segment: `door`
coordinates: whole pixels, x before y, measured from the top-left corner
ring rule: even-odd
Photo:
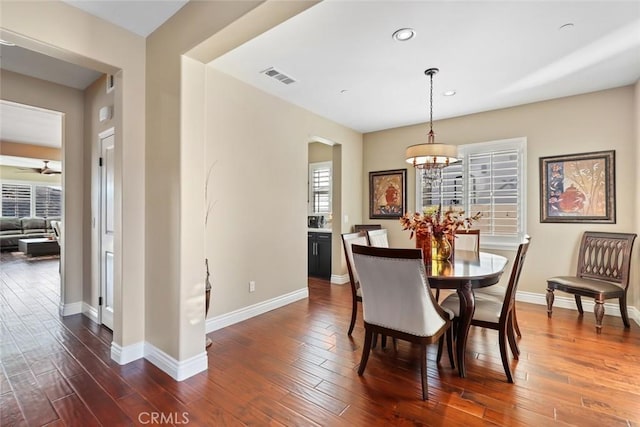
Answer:
[[[107,327],[113,330],[113,318],[114,308],[113,304],[114,286],[114,212],[114,144],[115,140],[113,128],[99,135],[101,157],[100,158],[100,218],[99,222],[100,230],[100,243],[99,247],[100,255],[100,298],[99,302],[100,322]]]

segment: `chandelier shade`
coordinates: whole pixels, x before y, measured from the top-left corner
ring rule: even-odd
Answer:
[[[429,143],[425,144],[418,144],[407,147],[406,152],[406,162],[411,164],[418,169],[433,167],[443,167],[447,166],[451,163],[457,161],[458,151],[456,146],[448,145],[437,143]]]
[[[436,68],[429,68],[424,73],[430,77],[430,129],[427,143],[418,144],[407,147],[405,155],[406,162],[413,165],[417,169],[442,169],[450,164],[458,161],[458,150],[457,146],[438,143],[435,142],[435,134],[433,131],[433,75],[440,71]],[[435,175],[441,176],[441,173]],[[426,174],[430,176],[434,174]]]

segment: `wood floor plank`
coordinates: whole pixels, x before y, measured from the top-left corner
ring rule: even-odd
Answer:
[[[16,399],[21,408],[24,417],[29,425],[43,425],[49,423],[58,419],[58,416],[47,397],[40,388],[38,383],[30,371],[7,377],[8,378]]]
[[[54,401],[67,396],[73,394],[73,391],[64,378],[57,370],[50,371],[37,376],[36,379],[40,385],[41,389],[48,397],[49,401],[54,402]]]
[[[0,397],[0,426],[26,426],[27,424],[13,392],[1,394]]]
[[[18,253],[0,253],[0,426],[39,425],[57,426],[76,425],[149,425],[151,415],[176,426],[188,419],[189,425],[326,426],[536,426],[559,425],[640,427],[640,326],[633,322],[630,329],[622,328],[620,319],[606,315],[602,335],[595,334],[592,316],[577,316],[575,311],[555,308],[552,320],[547,318],[546,307],[518,302],[518,315],[523,337],[518,341],[521,352],[519,360],[510,362],[516,383],[507,384],[499,352],[496,332],[472,327],[467,348],[467,378],[460,378],[446,361],[436,364],[436,346],[427,347],[428,402],[421,401],[419,347],[403,342],[382,349],[379,344],[372,350],[364,376],[357,375],[364,334],[361,311],[351,338],[346,335],[351,311],[350,288],[315,279],[309,279],[309,298],[208,334],[214,344],[207,350],[208,370],[179,383],[144,359],[121,366],[110,360],[111,332],[82,315],[58,317],[59,290],[58,259],[25,259]]]
[[[112,425],[123,426],[134,425],[133,421],[124,413],[113,399],[96,383],[92,377],[87,374],[80,374],[66,379],[74,391],[85,404],[90,407],[93,414],[100,422],[106,425]]]
[[[74,393],[63,398],[57,400],[53,402],[56,411],[65,424],[70,427],[85,427],[102,426],[96,417],[87,408],[81,400]]]

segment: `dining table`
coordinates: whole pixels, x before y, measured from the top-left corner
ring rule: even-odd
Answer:
[[[426,271],[430,287],[434,289],[445,289],[456,290],[459,297],[460,307],[460,314],[456,339],[456,359],[459,376],[464,378],[466,374],[465,365],[465,354],[468,334],[475,309],[474,289],[490,286],[498,283],[504,271],[508,261],[505,257],[491,253],[466,251],[457,251],[450,260],[444,261],[431,260],[425,263]]]

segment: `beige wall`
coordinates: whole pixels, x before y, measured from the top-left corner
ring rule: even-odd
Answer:
[[[518,137],[527,137],[526,231],[533,237],[528,257],[522,275],[519,290],[543,294],[546,288],[546,279],[552,275],[575,274],[576,256],[581,234],[585,230],[631,232],[638,232],[638,222],[634,214],[638,201],[637,149],[638,141],[636,134],[638,118],[634,103],[634,87],[628,86],[620,88],[439,121],[433,123],[437,141],[456,145]],[[595,151],[611,149],[616,151],[616,196],[617,223],[612,225],[600,224],[541,224],[539,214],[539,157]],[[371,133],[364,136],[364,174],[374,170],[405,168],[404,151],[407,145],[425,142],[425,124]],[[414,242],[408,240],[408,234],[402,231],[397,221],[381,221],[389,231],[391,245],[413,246]],[[415,210],[415,171],[408,167],[408,188],[409,210]],[[637,301],[640,290],[638,262],[632,271],[631,301]],[[363,185],[363,209],[366,209],[368,189]]]
[[[204,192],[203,171],[203,162],[188,165],[181,157],[183,153],[188,156],[204,148],[201,140],[181,140],[183,136],[188,139],[192,134],[181,134],[181,99],[190,103],[185,109],[188,114],[203,114],[197,107],[193,92],[189,99],[181,92],[182,80],[181,72],[194,73],[195,85],[202,90],[201,81],[197,78],[198,66],[193,62],[182,63],[181,56],[256,6],[257,2],[190,2],[167,22],[147,38],[147,116],[146,121],[149,143],[145,156],[146,164],[151,165],[146,171],[145,203],[149,207],[146,222],[146,248],[145,261],[147,278],[146,307],[146,340],[179,361],[203,353],[204,324],[200,322],[185,322],[185,317],[204,316],[204,246],[198,243],[201,239],[192,229],[195,222],[204,228],[201,198]],[[201,298],[187,298],[194,292],[190,289],[202,286]],[[183,182],[182,177],[191,178]]]
[[[116,74],[116,93],[114,119],[116,123],[115,172],[116,213],[115,218],[115,292],[114,343],[124,346],[144,341],[144,266],[143,259],[145,251],[144,226],[145,199],[144,195],[145,99],[145,42],[143,38],[58,1],[19,1],[3,0],[0,21],[0,37],[32,50],[103,72]],[[65,188],[83,184],[84,174],[82,168],[66,167],[71,164],[81,164],[84,157],[81,140],[83,135],[80,127],[75,148],[66,137],[63,161]],[[82,265],[82,250],[89,250],[90,244],[79,227],[77,232],[65,236],[65,244],[78,248],[77,260],[64,260],[66,265]],[[70,202],[65,199],[65,222],[83,224],[82,200],[78,200],[73,210],[68,209]],[[73,301],[79,301],[83,297],[73,289]],[[83,280],[80,272],[76,280]],[[72,302],[66,294],[65,301]],[[80,186],[79,195],[84,194]]]
[[[62,158],[61,152],[62,152],[61,148],[27,144],[5,141],[0,141],[0,154],[10,156],[32,158],[47,160],[53,160],[60,161]]]
[[[215,164],[212,176],[213,189],[211,193],[214,207],[206,234],[206,253],[211,263],[213,291],[211,316],[215,316],[302,289],[307,287],[307,187],[309,135],[315,135],[337,143],[341,148],[344,162],[337,162],[338,169],[343,164],[358,164],[361,157],[361,135],[277,98],[259,91],[209,67],[207,71],[207,164]],[[344,181],[360,181],[361,168],[340,171]],[[359,188],[342,197],[360,200]],[[249,280],[256,280],[256,293],[248,293]],[[285,127],[278,117],[287,117]]]
[[[198,73],[196,64],[182,62],[180,56],[185,54],[199,62],[205,63],[311,6],[313,2],[247,2],[190,2],[166,23],[147,38],[147,126],[149,146],[146,155],[146,162],[154,167],[148,169],[145,201],[151,214],[147,216],[146,267],[147,276],[146,312],[147,340],[173,357],[182,360],[201,354],[204,330],[201,322],[185,322],[183,316],[195,319],[196,314],[202,316],[204,293],[204,247],[198,243],[203,235],[197,236],[195,223],[200,223],[203,231],[203,209],[204,179],[196,179],[205,175],[205,163],[183,161],[182,156],[192,156],[201,150],[199,138],[191,139],[188,132],[181,132],[181,124],[191,122],[182,117],[185,113],[194,114],[194,96],[182,94],[181,66],[190,73]],[[189,96],[189,106],[182,110],[179,103]],[[199,79],[190,83],[202,90]],[[200,292],[193,291],[200,286]]]
[[[308,145],[309,152],[308,153],[308,159],[309,163],[324,162],[331,161],[333,156],[333,146],[319,142],[313,142]]]
[[[99,122],[99,109],[105,106],[114,107],[115,99],[115,91],[106,92],[106,75],[103,75],[87,88],[84,93],[85,115],[85,125],[84,134],[85,146],[83,162],[85,166],[84,173],[84,182],[91,184],[85,185],[84,204],[83,208],[85,213],[83,226],[91,249],[84,252],[84,264],[90,268],[85,268],[84,278],[83,298],[85,302],[98,311],[98,298],[100,294],[100,258],[99,254],[100,226],[92,227],[94,219],[98,223],[100,204],[100,170],[98,166],[98,160],[100,156],[99,133],[115,126],[113,117],[103,122]]]
[[[0,76],[2,83],[0,91],[0,97],[6,100],[56,111],[64,113],[63,124],[63,154],[61,183],[63,188],[63,239],[65,243],[62,249],[61,259],[64,264],[62,272],[63,293],[61,304],[69,304],[81,302],[83,297],[83,247],[84,231],[82,226],[83,220],[83,137],[84,103],[82,91],[15,73],[3,70]]]
[[[635,124],[635,160],[634,164],[636,189],[635,206],[635,211],[633,215],[635,219],[635,227],[634,232],[640,235],[640,167],[636,166],[640,164],[640,80],[634,85],[635,95],[635,118],[634,116]],[[640,310],[640,268],[636,268],[631,273],[631,282],[635,287],[630,292],[629,299],[629,303]],[[640,237],[636,238],[632,265],[640,266]]]

